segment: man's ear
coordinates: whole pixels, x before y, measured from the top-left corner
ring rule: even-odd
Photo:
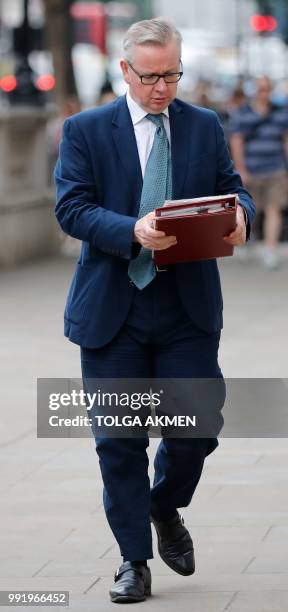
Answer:
[[[120,67],[122,71],[123,77],[126,83],[129,84],[130,84],[130,80],[129,67],[127,61],[126,61],[123,59],[121,59],[120,62]]]

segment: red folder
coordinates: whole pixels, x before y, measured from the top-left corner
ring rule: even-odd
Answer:
[[[178,238],[176,245],[164,250],[157,250],[153,252],[156,267],[181,262],[188,262],[196,260],[204,260],[233,255],[233,247],[223,242],[223,237],[228,235],[236,228],[236,208],[239,200],[237,194],[229,194],[227,195],[215,196],[185,200],[166,201],[163,207],[155,209],[155,229],[164,231],[168,235],[174,235]]]

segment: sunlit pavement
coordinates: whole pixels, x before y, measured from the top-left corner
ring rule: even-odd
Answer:
[[[63,338],[63,307],[75,260],[67,257],[28,265],[1,274],[1,414],[1,509],[0,590],[70,590],[70,610],[85,612],[115,609],[108,596],[114,572],[122,560],[104,516],[100,475],[92,439],[36,439],[36,377],[80,377],[79,348]],[[172,572],[159,558],[154,536],[154,557],[151,561],[153,596],[144,603],[134,604],[133,610],[180,610],[184,612],[257,612],[288,611],[288,447],[286,438],[273,439],[221,439],[219,448],[207,459],[204,473],[192,503],[182,514],[194,540],[197,569],[195,576],[183,577]],[[273,271],[265,270],[256,254],[245,262],[238,257],[220,262],[225,309],[225,322],[219,361],[226,377],[287,378],[288,280],[288,256],[286,247],[282,247],[280,268]],[[158,440],[152,439],[149,450],[151,478],[153,474],[153,457]]]

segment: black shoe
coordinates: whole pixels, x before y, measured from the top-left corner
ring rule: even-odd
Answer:
[[[115,583],[110,592],[111,601],[117,603],[129,603],[143,601],[147,598],[145,597],[151,595],[151,572],[149,567],[144,565],[136,564],[130,561],[125,561],[116,572],[114,578]]]
[[[162,559],[171,569],[180,574],[186,576],[193,574],[195,570],[195,564],[193,543],[189,533],[184,524],[184,518],[178,514],[170,520],[166,521],[157,521],[151,515],[151,520],[156,530],[158,541],[158,548],[159,554]]]

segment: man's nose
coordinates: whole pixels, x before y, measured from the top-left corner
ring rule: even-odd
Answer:
[[[155,89],[158,91],[159,91],[163,92],[167,90],[167,84],[162,76],[155,85]]]

